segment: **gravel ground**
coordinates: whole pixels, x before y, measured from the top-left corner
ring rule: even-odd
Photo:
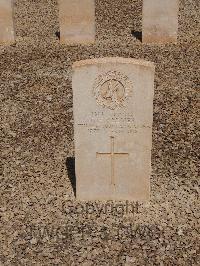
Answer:
[[[198,151],[198,119],[199,111],[197,101],[198,72],[199,64],[197,58],[199,45],[198,32],[198,21],[199,0],[180,0],[180,7],[178,44],[162,46],[144,45],[130,33],[134,31],[141,31],[141,22],[142,0],[96,0],[97,40],[93,46],[61,46],[55,32],[59,32],[57,4],[55,0],[15,0],[15,18],[17,38],[16,43],[10,46],[0,46],[0,69],[1,81],[0,85],[2,138],[0,145],[2,150],[0,193],[0,265],[110,265],[114,266],[123,265],[181,265],[198,265],[198,167],[197,163]],[[156,63],[151,188],[151,200],[149,204],[144,204],[113,202],[102,202],[85,203],[77,202],[74,195],[73,160],[74,155],[71,68],[72,63],[78,60],[105,56],[117,56],[146,59]]]

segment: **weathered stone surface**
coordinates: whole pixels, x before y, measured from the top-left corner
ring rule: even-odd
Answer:
[[[13,15],[13,0],[0,0],[0,44],[9,43],[7,44],[14,42],[15,37],[14,34]]]
[[[177,43],[178,21],[178,0],[143,0],[143,20],[142,39],[144,43]]]
[[[82,44],[80,43],[87,44],[95,42],[95,5],[94,0],[59,0],[59,8],[60,30],[60,39],[61,43],[72,44]]]
[[[151,154],[152,136],[153,99],[154,83],[154,65],[148,61],[120,58],[102,58],[76,62],[73,66],[73,79],[75,134],[75,156],[76,160],[77,196],[79,200],[148,200],[150,192]]]

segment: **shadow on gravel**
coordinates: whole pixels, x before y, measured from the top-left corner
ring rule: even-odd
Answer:
[[[73,157],[68,157],[66,160],[66,165],[68,176],[70,180],[74,193],[74,194],[76,198],[76,182],[75,167],[75,158]]]
[[[60,31],[56,31],[55,33],[56,37],[60,40]]]
[[[142,32],[132,30],[131,33],[135,38],[142,42]]]

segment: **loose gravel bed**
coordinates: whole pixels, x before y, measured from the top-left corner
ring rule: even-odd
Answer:
[[[144,45],[132,35],[133,31],[141,32],[141,22],[142,0],[96,0],[97,41],[94,45],[84,46],[72,46],[60,45],[56,34],[59,30],[57,1],[53,0],[15,0],[16,43],[10,46],[0,46],[0,64],[1,136],[2,158],[0,164],[1,175],[0,192],[0,265],[99,265],[127,265],[181,265],[198,265],[198,198],[199,194],[198,185],[198,123],[199,111],[197,101],[199,63],[197,59],[199,47],[198,31],[199,23],[198,14],[199,0],[180,0],[179,33],[177,45]],[[78,60],[107,56],[118,56],[145,59],[156,63],[154,111],[151,190],[151,200],[149,204],[137,204],[133,202],[95,202],[81,203],[75,199],[74,166],[73,117],[71,74],[71,64]]]

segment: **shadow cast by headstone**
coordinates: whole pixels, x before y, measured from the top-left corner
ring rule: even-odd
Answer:
[[[142,42],[142,32],[140,31],[136,31],[132,30],[131,33],[133,36],[141,42]]]
[[[56,37],[60,40],[60,31],[56,31],[55,33]]]
[[[76,182],[75,167],[75,158],[73,157],[68,157],[66,160],[66,165],[68,176],[70,180],[74,193],[74,194],[76,198]]]

